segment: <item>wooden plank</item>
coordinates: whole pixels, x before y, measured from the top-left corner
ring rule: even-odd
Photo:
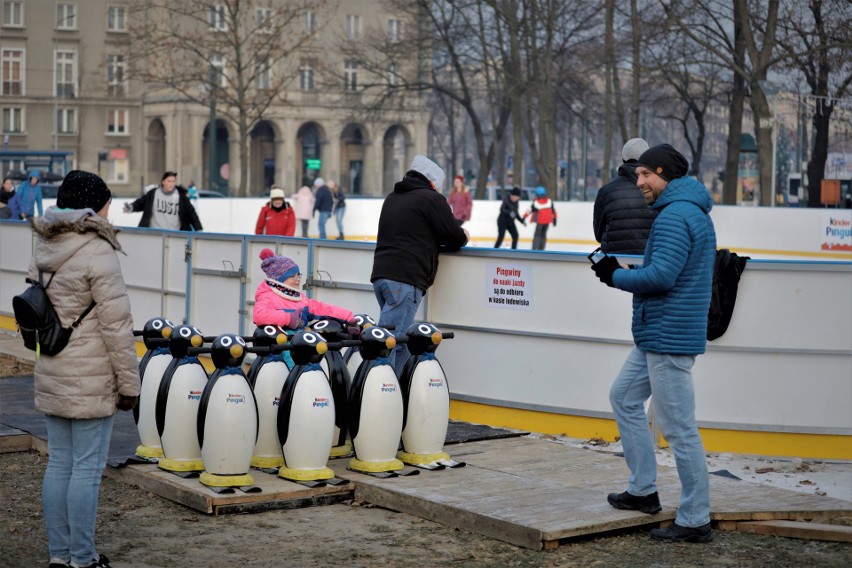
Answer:
[[[20,434],[13,434],[0,436],[0,453],[7,453],[27,451],[33,448],[33,437],[27,433],[22,433]]]
[[[108,475],[199,511],[210,514],[279,508],[291,508],[341,500],[352,496],[355,484],[349,483],[337,486],[310,488],[288,481],[277,476],[253,470],[252,475],[261,492],[255,493],[244,493],[238,490],[231,494],[218,494],[200,483],[197,478],[182,478],[160,469],[155,464],[129,465],[122,468],[107,468]]]
[[[843,542],[852,542],[852,527],[817,523],[801,522],[786,520],[773,520],[775,521],[741,522],[735,523],[738,531],[792,538],[799,538],[817,540]]]

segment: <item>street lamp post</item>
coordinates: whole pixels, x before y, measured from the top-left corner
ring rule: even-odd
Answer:
[[[216,174],[217,148],[216,108],[215,87],[215,83],[218,78],[215,66],[211,64],[209,68],[210,111],[208,129],[208,184],[210,189],[218,189],[218,184],[213,185]]]

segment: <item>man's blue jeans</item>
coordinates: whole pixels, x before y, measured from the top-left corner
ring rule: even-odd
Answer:
[[[676,517],[677,524],[686,527],[697,527],[708,523],[710,512],[709,483],[705,453],[696,423],[694,392],[691,370],[695,360],[694,355],[675,355],[646,352],[634,346],[610,390],[610,400],[621,437],[625,459],[630,470],[627,491],[633,495],[645,496],[657,491],[656,482],[657,465],[652,437],[644,404],[652,394],[656,419],[663,435],[673,451],[682,488],[680,504]]]
[[[49,458],[44,478],[42,500],[50,557],[73,561],[81,565],[87,565],[98,557],[95,545],[95,525],[101,476],[105,467],[113,424],[113,416],[94,419],[69,419],[52,416],[46,416]]]
[[[379,326],[395,326],[392,331],[395,335],[404,334],[405,330],[412,324],[416,313],[424,294],[421,290],[411,285],[387,279],[378,279],[373,284],[375,295],[381,309],[379,320]],[[399,377],[409,356],[409,351],[405,345],[398,344],[390,354],[389,359]]]
[[[331,211],[320,211],[319,214],[318,224],[319,232],[319,239],[326,239],[326,224],[328,220],[331,216]]]

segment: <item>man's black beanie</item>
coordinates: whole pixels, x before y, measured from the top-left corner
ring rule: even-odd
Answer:
[[[689,170],[688,162],[685,157],[669,144],[662,144],[651,147],[641,155],[637,161],[637,165],[643,166],[651,170],[658,175],[668,181],[685,176]]]

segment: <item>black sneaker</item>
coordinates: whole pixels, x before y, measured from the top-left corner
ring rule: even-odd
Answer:
[[[111,565],[109,563],[109,559],[104,555],[99,555],[98,559],[89,564],[85,565],[79,565],[72,563],[71,566],[81,568],[111,568]]]
[[[70,568],[70,563],[58,558],[51,558],[49,562],[48,568]]]
[[[650,537],[658,541],[671,542],[680,542],[701,543],[713,541],[713,537],[710,523],[697,527],[683,527],[674,522],[666,528],[657,528],[650,531]]]
[[[644,496],[635,496],[626,491],[622,493],[612,493],[608,495],[607,500],[610,505],[618,509],[627,510],[636,510],[648,514],[655,514],[661,511],[662,509],[657,492]]]

